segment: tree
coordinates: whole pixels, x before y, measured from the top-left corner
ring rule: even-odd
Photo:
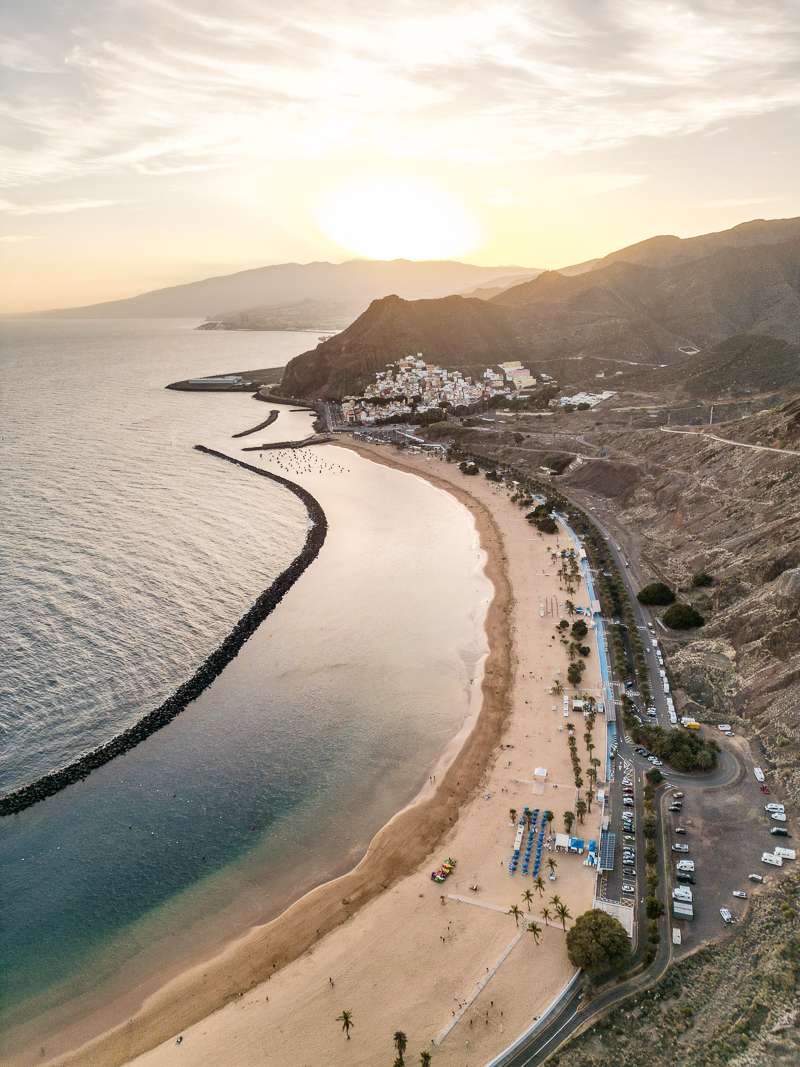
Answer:
[[[549,924],[549,919],[551,915],[550,909],[546,906],[541,908],[542,917],[547,927]]]
[[[550,810],[546,810],[544,814],[544,819],[552,829],[552,823],[554,819],[554,813]]]
[[[664,912],[664,904],[654,896],[647,896],[645,903],[645,911],[648,919],[658,919]]]
[[[535,888],[539,893],[541,899],[545,888],[545,884],[543,879],[540,875],[536,875],[534,879],[534,884]]]
[[[516,822],[517,811],[514,807],[509,810],[509,814],[511,822]]]
[[[655,767],[645,773],[645,778],[651,785],[656,786],[664,781],[664,775]]]
[[[593,909],[580,915],[566,937],[568,957],[571,964],[584,970],[591,976],[599,976],[612,971],[619,973],[625,970],[630,957],[630,944],[625,929],[616,918],[599,909]]]
[[[572,918],[567,906],[560,902],[556,907],[556,912],[561,920],[564,931],[566,930],[566,920]]]
[[[528,831],[532,830],[531,829],[533,818],[533,811],[529,808],[527,808],[524,813],[525,821]]]
[[[403,1056],[407,1046],[407,1037],[405,1033],[399,1030],[393,1034],[393,1040],[398,1053],[397,1062],[400,1067],[404,1064]]]
[[[674,603],[675,599],[675,594],[673,590],[663,582],[656,582],[643,587],[637,595],[637,600],[644,605],[665,606]]]
[[[560,679],[556,679],[553,684],[553,689],[554,693],[559,694],[563,693],[563,684]]]
[[[588,632],[588,628],[586,623],[583,619],[579,619],[572,624],[571,631],[572,635],[576,638],[581,638],[586,636]]]
[[[536,922],[530,921],[527,926],[527,931],[533,934],[534,942],[538,944],[539,938],[541,935],[541,928]]]
[[[549,868],[551,873],[554,873],[557,867],[557,861],[552,857],[548,857],[547,864]]]
[[[643,834],[646,839],[651,840],[655,839],[657,832],[657,826],[655,821],[648,819],[643,822],[642,829]]]
[[[570,811],[566,811],[563,816],[563,819],[566,832],[568,833],[570,832],[575,819],[574,813]]]
[[[568,668],[567,675],[567,679],[570,684],[577,688],[580,685],[582,677],[582,671],[581,666],[577,663],[572,663]]]
[[[651,842],[647,844],[645,851],[645,860],[648,865],[654,865],[657,863],[658,853],[654,843]]]
[[[523,900],[527,905],[528,911],[530,911],[530,904],[533,899],[533,895],[530,889],[526,889],[522,895]]]
[[[354,1025],[351,1012],[344,1010],[336,1020],[342,1022],[342,1028],[346,1033],[347,1039],[350,1039],[349,1029]]]
[[[663,620],[666,625],[675,630],[687,630],[705,625],[705,618],[689,604],[678,603],[673,605],[664,613]]]
[[[586,803],[582,798],[576,802],[575,807],[576,814],[578,818],[580,823],[583,824],[584,815],[587,813],[587,807]]]
[[[420,1053],[420,1067],[430,1067],[431,1060],[431,1056],[430,1052],[426,1050],[422,1050]]]
[[[509,910],[509,914],[514,915],[515,919],[516,926],[518,927],[519,922],[519,918],[522,914],[522,912],[516,904],[513,904]]]
[[[575,613],[575,605],[571,600],[567,599],[565,602],[564,606],[567,613],[571,618]]]

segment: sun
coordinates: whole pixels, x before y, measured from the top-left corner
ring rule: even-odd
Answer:
[[[452,194],[434,183],[416,178],[372,175],[329,189],[319,197],[316,217],[320,229],[339,246],[366,257],[383,260],[402,258],[417,260],[449,258],[469,253],[481,244],[479,229],[474,219]]]

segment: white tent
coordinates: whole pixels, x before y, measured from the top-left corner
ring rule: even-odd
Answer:
[[[548,773],[546,768],[541,767],[537,767],[534,772],[535,778],[546,778]]]
[[[570,837],[566,834],[556,834],[555,839],[555,847],[556,851],[563,851],[568,852],[570,845]]]

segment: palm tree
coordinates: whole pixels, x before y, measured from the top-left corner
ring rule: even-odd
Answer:
[[[537,944],[542,931],[540,926],[536,923],[532,921],[528,923],[527,930],[533,934],[534,940]]]
[[[510,914],[514,915],[517,928],[519,922],[519,918],[522,914],[522,910],[515,904],[510,907],[509,912]]]
[[[552,823],[554,819],[554,814],[551,810],[547,810],[544,814],[544,819],[552,829]]]
[[[511,808],[509,812],[509,815],[512,822],[516,822],[517,812],[516,808]]]
[[[566,920],[572,918],[567,906],[560,902],[556,908],[557,915],[561,919],[564,932],[566,929]]]
[[[346,1033],[347,1039],[350,1040],[349,1029],[354,1025],[351,1012],[345,1010],[335,1021],[342,1021],[342,1028]]]
[[[587,811],[587,807],[586,803],[583,799],[579,799],[576,803],[575,807],[576,813],[581,824],[583,823],[583,818]]]
[[[528,911],[530,911],[530,903],[533,899],[533,895],[530,889],[526,889],[522,895],[523,900],[525,901],[527,905]]]
[[[561,903],[561,899],[558,894],[554,894],[551,898],[551,902],[556,908]]]
[[[539,893],[540,899],[543,894],[545,888],[545,884],[543,878],[538,874],[534,879],[534,886]]]
[[[566,612],[571,616],[573,616],[575,612],[575,605],[571,600],[567,599],[564,605]]]
[[[575,817],[573,812],[569,811],[565,811],[563,818],[565,827],[567,833],[569,833],[574,822]]]
[[[407,1046],[407,1037],[404,1032],[397,1030],[392,1037],[398,1053],[397,1063],[400,1067],[404,1064],[403,1055]]]
[[[556,694],[559,694],[563,692],[563,685],[561,681],[557,677],[553,684],[553,689]]]
[[[527,829],[530,831],[532,825],[533,817],[533,811],[529,808],[525,810],[524,815]]]
[[[551,872],[554,873],[557,867],[557,861],[552,857],[548,857],[547,864]]]
[[[699,769],[705,770],[710,769],[714,762],[714,754],[709,749],[704,748],[696,755],[696,764]]]
[[[420,1053],[420,1067],[430,1067],[431,1060],[431,1056],[430,1052],[426,1050],[422,1050]]]
[[[541,908],[542,917],[544,920],[546,926],[550,925],[549,924],[549,919],[551,915],[550,909],[546,906]]]

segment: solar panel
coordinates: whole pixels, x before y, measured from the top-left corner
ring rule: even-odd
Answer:
[[[600,856],[598,867],[599,870],[612,870],[614,866],[615,834],[610,832],[601,831]]]

